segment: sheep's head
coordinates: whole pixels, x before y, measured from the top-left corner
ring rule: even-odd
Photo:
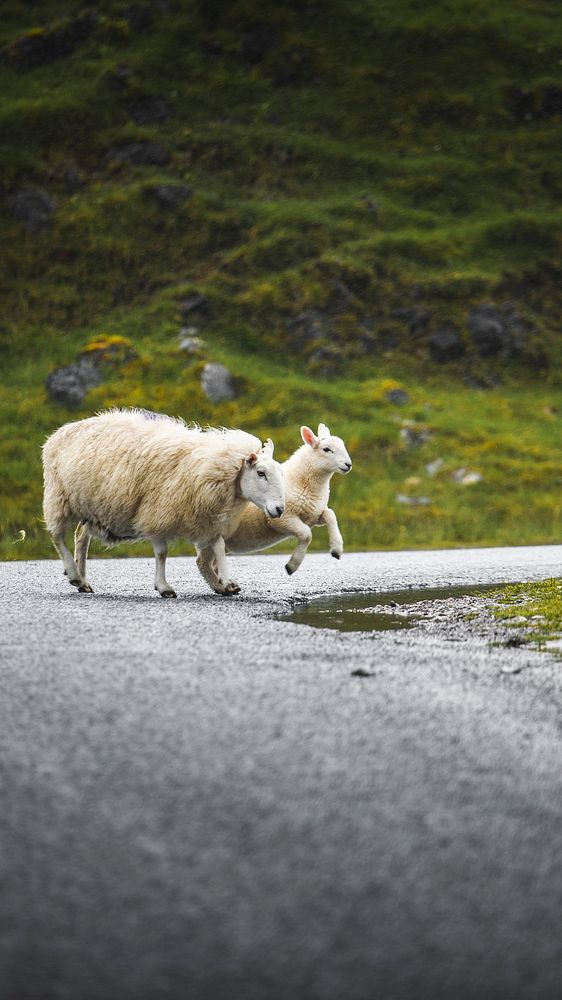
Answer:
[[[259,452],[253,452],[245,458],[238,482],[239,493],[241,497],[256,504],[269,518],[276,518],[281,517],[285,508],[283,475],[281,465],[273,459],[274,444],[269,438]]]
[[[309,427],[301,426],[301,436],[305,444],[309,446],[314,456],[315,465],[327,473],[339,472],[346,475],[352,468],[351,459],[341,438],[331,435],[328,427],[320,422],[317,436]]]

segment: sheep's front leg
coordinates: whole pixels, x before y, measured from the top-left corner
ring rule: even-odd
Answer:
[[[87,523],[79,522],[76,528],[74,537],[75,541],[74,559],[80,576],[83,581],[79,588],[79,592],[93,593],[93,589],[87,581],[86,574],[87,558],[91,537]]]
[[[293,552],[285,568],[288,574],[291,575],[298,569],[302,562],[312,538],[312,532],[309,526],[304,523],[299,517],[290,517],[288,518],[283,518],[283,527],[285,531],[296,537],[299,543]]]
[[[165,575],[165,567],[168,550],[166,542],[162,541],[154,540],[152,541],[155,558],[155,588],[163,598],[176,598],[177,594],[167,582]]]
[[[339,560],[344,550],[344,545],[342,536],[339,530],[339,526],[335,512],[331,509],[326,507],[318,519],[318,524],[324,524],[328,527],[330,554],[335,558]]]
[[[237,593],[241,590],[236,583],[229,579],[228,565],[226,559],[224,540],[220,538],[214,542],[202,548],[197,547],[197,565],[201,574],[213,591],[219,594],[229,596]]]

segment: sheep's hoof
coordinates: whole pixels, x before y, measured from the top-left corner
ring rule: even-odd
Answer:
[[[172,589],[171,588],[161,591],[159,591],[161,597],[166,598],[176,598],[177,596],[176,592]]]
[[[291,567],[292,566],[288,563],[285,567],[286,571],[289,574],[287,575],[291,575],[295,572],[295,568]]]
[[[85,582],[80,586],[79,585],[78,592],[81,593],[94,593],[93,589],[89,583]]]
[[[341,553],[337,551],[333,550],[330,553],[334,558],[339,560],[341,557]]]
[[[233,595],[240,593],[241,588],[233,580],[226,585],[225,590],[226,593]]]
[[[81,579],[69,579],[69,581],[70,585],[79,589],[81,588],[83,584]]]

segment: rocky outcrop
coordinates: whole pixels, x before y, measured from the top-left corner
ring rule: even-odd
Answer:
[[[81,358],[76,362],[64,367],[56,368],[48,377],[46,381],[46,389],[51,399],[71,409],[79,406],[90,389],[99,385],[102,380],[100,372],[92,360]]]
[[[482,357],[502,356],[508,358],[522,353],[526,343],[529,326],[514,306],[510,304],[506,304],[499,307],[491,304],[482,304],[471,309],[468,318],[468,330],[477,353]]]

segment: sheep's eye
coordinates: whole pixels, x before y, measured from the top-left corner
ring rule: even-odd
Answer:
[[[257,475],[261,478],[267,478],[265,472],[261,470],[258,470]]]
[[[323,450],[325,452],[327,452],[332,453],[332,449],[328,447],[324,447]]]

